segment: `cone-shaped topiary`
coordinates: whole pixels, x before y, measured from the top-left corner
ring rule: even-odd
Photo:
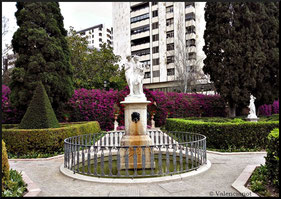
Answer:
[[[2,191],[7,187],[9,180],[9,166],[8,157],[4,141],[2,139],[2,170],[1,174],[2,178]]]
[[[20,129],[37,129],[52,128],[56,128],[60,127],[59,123],[54,112],[45,89],[41,81],[39,81],[32,99],[24,116],[19,126]]]

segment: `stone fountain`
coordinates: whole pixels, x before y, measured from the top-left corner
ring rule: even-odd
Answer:
[[[144,146],[152,145],[152,141],[147,133],[147,105],[150,103],[143,92],[144,65],[139,62],[139,57],[135,55],[132,59],[129,55],[127,58],[128,61],[125,65],[125,73],[127,82],[130,90],[130,94],[121,102],[125,107],[124,113],[125,117],[125,134],[121,140],[121,146]],[[139,147],[136,149],[137,159],[137,168],[141,168],[143,163],[142,162],[142,153],[144,152],[146,157],[145,162],[145,168],[151,168],[150,155],[150,149],[147,147],[143,150]],[[134,168],[134,163],[133,159],[134,149],[130,148],[128,152],[127,152],[129,157],[128,162],[130,169]],[[125,169],[125,156],[126,150],[122,148],[120,152],[121,162],[121,169]]]

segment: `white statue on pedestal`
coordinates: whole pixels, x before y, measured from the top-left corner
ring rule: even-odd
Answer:
[[[256,98],[252,95],[250,97],[250,103],[248,107],[250,108],[249,115],[248,114],[247,118],[252,119],[256,119],[257,118],[256,114],[256,110],[254,102]]]
[[[145,97],[144,93],[143,92],[143,87],[144,71],[144,67],[147,66],[139,62],[139,57],[137,56],[132,56],[134,57],[127,56],[127,60],[128,60],[125,64],[125,74],[126,78],[130,91],[129,97],[130,96],[141,97]]]

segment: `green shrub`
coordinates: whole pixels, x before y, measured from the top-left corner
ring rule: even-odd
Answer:
[[[21,122],[19,126],[20,129],[34,129],[55,128],[59,128],[60,126],[48,97],[48,96],[42,82],[38,82],[38,84],[35,91],[32,99],[23,118],[22,118]]]
[[[207,138],[207,147],[210,148],[220,149],[239,148],[250,148],[248,149],[260,148],[265,149],[268,142],[267,136],[270,131],[275,128],[279,128],[279,121],[261,122],[236,122],[226,122],[222,123],[214,122],[207,122],[191,120],[179,119],[169,118],[166,122],[165,129],[168,131],[180,131],[204,134]]]
[[[69,123],[66,127],[43,129],[17,129],[15,124],[15,128],[5,128],[5,125],[3,125],[2,132],[2,136],[6,144],[7,150],[12,154],[19,155],[25,155],[35,153],[53,153],[63,151],[64,141],[66,138],[78,135],[94,133],[100,132],[100,128],[99,123],[95,121],[90,122]]]
[[[7,152],[6,148],[5,143],[2,139],[2,169],[1,173],[2,181],[2,191],[8,186],[9,180],[9,165]]]
[[[276,187],[279,187],[279,128],[274,128],[268,136],[269,142],[267,146],[267,156],[265,157],[266,161],[265,164],[268,170],[268,177],[270,181],[270,183]]]
[[[23,181],[21,173],[20,173],[15,170],[11,169],[9,173],[10,173],[9,183],[9,187],[2,192],[2,196],[5,197],[22,197],[25,192],[26,192],[27,188],[27,184]]]

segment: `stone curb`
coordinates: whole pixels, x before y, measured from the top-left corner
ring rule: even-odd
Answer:
[[[78,174],[74,174],[73,171],[70,170],[66,168],[64,168],[64,164],[61,165],[60,168],[61,173],[71,178],[78,179],[76,180],[81,180],[90,182],[107,183],[122,184],[126,184],[130,183],[131,184],[146,183],[150,183],[176,180],[196,175],[200,173],[202,173],[208,170],[211,166],[211,162],[207,159],[207,164],[203,166],[202,166],[196,170],[181,174],[169,176],[159,177],[148,178],[138,179],[128,179],[108,178],[102,178]]]
[[[9,159],[9,161],[46,161],[56,159],[63,158],[64,156],[64,154],[60,154],[62,155],[59,155],[47,158],[37,158],[23,159]]]
[[[256,167],[260,165],[248,165],[242,172],[238,178],[236,179],[232,185],[232,187],[242,194],[245,197],[259,197],[258,195],[250,190],[246,187],[245,186],[252,174]]]
[[[252,152],[223,152],[211,151],[207,150],[206,149],[207,153],[219,155],[244,155],[259,154],[264,154],[268,153],[266,151]]]
[[[28,192],[22,197],[33,197],[38,195],[41,191],[41,189],[28,177],[24,171],[22,171],[22,177],[24,181],[27,185],[27,190]]]

